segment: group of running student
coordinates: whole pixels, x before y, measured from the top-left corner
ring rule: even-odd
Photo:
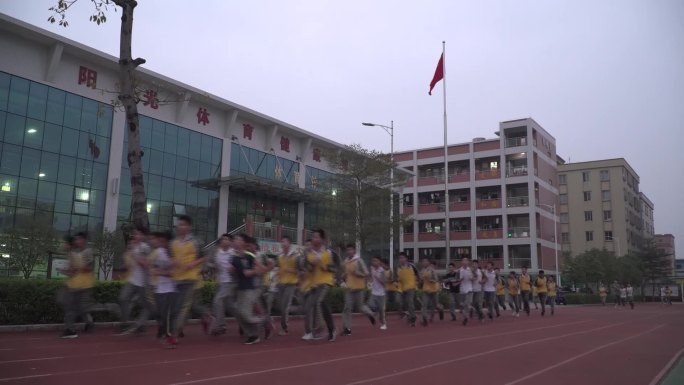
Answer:
[[[542,270],[533,281],[525,267],[519,277],[513,272],[504,278],[490,261],[481,269],[477,261],[464,258],[459,269],[453,262],[445,279],[441,281],[432,261],[423,259],[418,270],[403,252],[399,256],[400,266],[393,272],[386,261],[374,256],[370,268],[358,254],[354,244],[347,245],[342,259],[326,245],[324,230],[315,230],[302,249],[293,249],[290,238],[282,237],[280,256],[272,259],[258,253],[257,241],[247,234],[222,234],[214,251],[205,257],[191,231],[192,220],[185,215],[177,219],[175,239],[167,232],[148,233],[141,227],[133,231],[125,254],[127,281],[120,294],[121,335],[143,333],[150,316],[154,315],[158,325],[157,336],[167,347],[176,347],[179,337],[184,337],[183,326],[191,313],[200,314],[204,333],[218,335],[226,333],[226,312],[232,314],[238,322],[246,344],[255,344],[274,335],[275,329],[271,321],[272,308],[276,303],[281,317],[279,335],[290,334],[289,317],[295,300],[304,315],[304,333],[302,339],[309,341],[323,338],[326,331],[328,341],[335,341],[337,333],[329,302],[329,290],[337,284],[344,288],[344,301],[342,335],[349,336],[352,332],[352,312],[362,312],[374,326],[378,319],[381,331],[388,329],[385,311],[388,301],[396,301],[403,309],[411,325],[416,326],[415,299],[416,290],[422,288],[421,324],[426,327],[434,318],[436,312],[444,319],[444,309],[438,300],[441,289],[448,289],[451,317],[456,321],[457,309],[461,312],[464,326],[476,314],[481,321],[485,318],[483,308],[488,308],[488,318],[499,317],[507,302],[517,317],[521,310],[530,315],[530,294],[535,287],[544,314],[548,295],[553,315],[556,289],[554,278],[545,276]],[[92,267],[92,254],[86,247],[85,235],[76,238],[70,253],[69,267],[63,271],[68,275],[65,308],[65,338],[78,337],[74,324],[79,315],[86,323],[86,329],[92,329],[91,312],[99,310],[91,301],[94,278]],[[218,285],[211,310],[202,306],[199,299],[204,275],[210,272]],[[130,312],[135,305],[139,310],[138,317],[132,321]],[[367,301],[365,296],[369,288],[371,292]]]
[[[507,301],[515,317],[523,310],[529,317],[533,288],[541,306],[541,315],[545,316],[547,300],[552,316],[555,312],[555,300],[557,288],[553,277],[547,277],[542,269],[534,279],[529,275],[526,267],[522,268],[522,273],[519,277],[512,270],[506,277],[501,274],[499,268],[495,268],[491,261],[486,262],[484,269],[481,269],[477,260],[462,259],[460,267],[453,263],[449,264],[447,273],[441,285],[432,262],[427,259],[422,260],[420,273],[409,261],[406,255],[401,253],[399,257],[400,264],[396,273],[396,290],[401,304],[410,324],[414,327],[417,321],[414,300],[416,291],[422,284],[422,325],[427,326],[433,319],[436,311],[442,320],[444,316],[444,310],[437,300],[440,289],[444,288],[448,293],[450,314],[453,321],[457,321],[457,313],[460,309],[463,326],[467,325],[470,319],[476,314],[480,321],[484,320],[486,307],[488,319],[501,316],[501,310],[505,310]]]
[[[623,306],[623,307],[629,304],[631,309],[634,309],[634,289],[631,284],[621,284],[616,280],[610,285],[610,290],[615,300],[614,307]],[[606,305],[608,293],[608,289],[602,283],[599,287],[599,296],[604,307]]]

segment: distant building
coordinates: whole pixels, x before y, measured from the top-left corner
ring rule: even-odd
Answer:
[[[655,243],[657,248],[669,256],[670,264],[671,262],[671,272],[670,277],[675,275],[676,266],[675,261],[679,262],[683,260],[676,261],[675,244],[675,239],[674,235],[670,234],[655,234]]]
[[[652,201],[642,192],[640,192],[641,216],[642,220],[643,238],[645,241],[649,241],[653,239],[655,234],[654,229],[654,205]]]
[[[677,278],[684,280],[684,259],[675,259],[675,271],[674,276]]]
[[[499,137],[490,139],[477,138],[470,142],[448,145],[448,184],[449,204],[446,208],[444,147],[425,148],[396,153],[395,158],[399,166],[412,171],[415,175],[406,184],[402,201],[402,212],[414,220],[405,227],[401,241],[403,250],[413,259],[428,258],[435,260],[440,268],[445,267],[446,241],[445,209],[449,219],[449,243],[451,260],[469,257],[490,261],[504,269],[519,269],[525,265],[533,269],[542,268],[552,273],[556,270],[555,259],[557,244],[553,229],[558,219],[553,208],[557,208],[558,190],[555,182],[557,162],[555,139],[534,120],[530,118],[501,122],[497,133]]]
[[[575,256],[593,248],[610,250],[619,256],[638,251],[646,234],[652,233],[653,205],[639,190],[639,176],[624,158],[562,164],[558,166],[558,178],[560,209],[560,235],[563,253]],[[648,232],[644,232],[645,222],[649,228]],[[642,211],[647,210],[646,216]]]

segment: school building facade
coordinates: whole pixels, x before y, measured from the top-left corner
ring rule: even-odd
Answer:
[[[0,15],[0,141],[0,234],[10,228],[39,222],[52,225],[58,235],[83,231],[96,233],[106,229],[113,230],[129,219],[131,202],[130,175],[127,162],[127,134],[124,110],[111,106],[116,94],[118,77],[117,58],[7,16]],[[332,173],[324,157],[325,152],[342,148],[341,144],[140,67],[137,76],[139,93],[140,139],[144,154],[142,161],[151,230],[171,229],[178,215],[187,214],[194,218],[196,235],[207,243],[226,231],[245,230],[262,239],[275,241],[283,234],[301,242],[303,229],[327,225],[324,211],[318,207],[317,196],[331,193],[329,184],[324,182]]]

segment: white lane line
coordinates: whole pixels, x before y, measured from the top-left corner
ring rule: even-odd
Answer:
[[[170,384],[171,385],[182,385],[221,380],[280,371],[321,365],[355,359],[370,357],[415,350],[459,342],[478,340],[528,332],[535,332],[541,330],[561,327],[561,325],[556,325],[545,327],[539,327],[531,329],[526,329],[503,333],[492,334],[475,337],[470,337],[455,339],[433,343],[420,345],[416,345],[408,347],[350,356],[346,356],[328,360],[305,363],[290,366],[280,367],[251,372],[246,372],[189,381]],[[564,326],[574,324],[578,324],[590,322],[590,320],[561,324]]]
[[[681,357],[684,353],[684,348],[680,349],[672,358],[661,370],[648,385],[659,385],[664,378],[669,372],[674,365]]]
[[[620,325],[626,324],[627,321],[619,323],[605,326],[588,330],[570,333],[563,335],[545,338],[491,350],[466,356],[456,358],[437,362],[430,364],[386,375],[357,381],[345,385],[355,385],[378,381],[394,377],[435,367],[449,364],[483,356],[490,354],[508,350],[541,342],[544,342],[592,332],[614,327]],[[652,317],[648,317],[643,319],[654,318]],[[628,321],[633,323],[633,320]]]
[[[60,356],[56,356],[54,357],[46,357],[40,358],[26,359],[14,360],[4,361],[0,361],[0,364],[8,364],[13,363],[30,362],[39,361],[56,360],[63,359],[67,357]]]
[[[240,356],[258,355],[275,352],[286,351],[291,351],[300,347],[285,347],[282,348],[263,350],[244,353],[235,353],[196,357],[184,359],[149,362],[138,364],[122,365],[89,369],[68,371],[25,376],[0,378],[0,382],[14,381],[33,378],[86,373],[118,369],[125,369],[157,365],[162,365],[206,360],[213,359]],[[435,344],[435,345],[467,340],[494,337],[541,330],[562,327],[594,321],[594,319],[575,321],[556,325],[511,331],[510,332],[478,337],[449,341],[443,341]],[[352,356],[345,359],[352,359],[359,356]],[[302,345],[302,348],[308,348],[309,346]],[[419,348],[417,345],[409,349]],[[389,336],[384,338],[390,338]]]
[[[653,328],[641,333],[627,337],[608,343],[598,346],[583,353],[574,356],[550,366],[510,382],[506,383],[506,385],[512,385],[517,384],[552,370],[598,351],[620,343],[640,337],[653,332],[665,326],[664,323]]]

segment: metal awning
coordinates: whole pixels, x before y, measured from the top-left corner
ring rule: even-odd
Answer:
[[[312,201],[319,193],[301,188],[294,185],[252,176],[240,175],[242,176],[233,176],[223,177],[217,180],[218,185],[228,185],[231,190],[243,191],[250,193],[257,193],[298,202]]]

